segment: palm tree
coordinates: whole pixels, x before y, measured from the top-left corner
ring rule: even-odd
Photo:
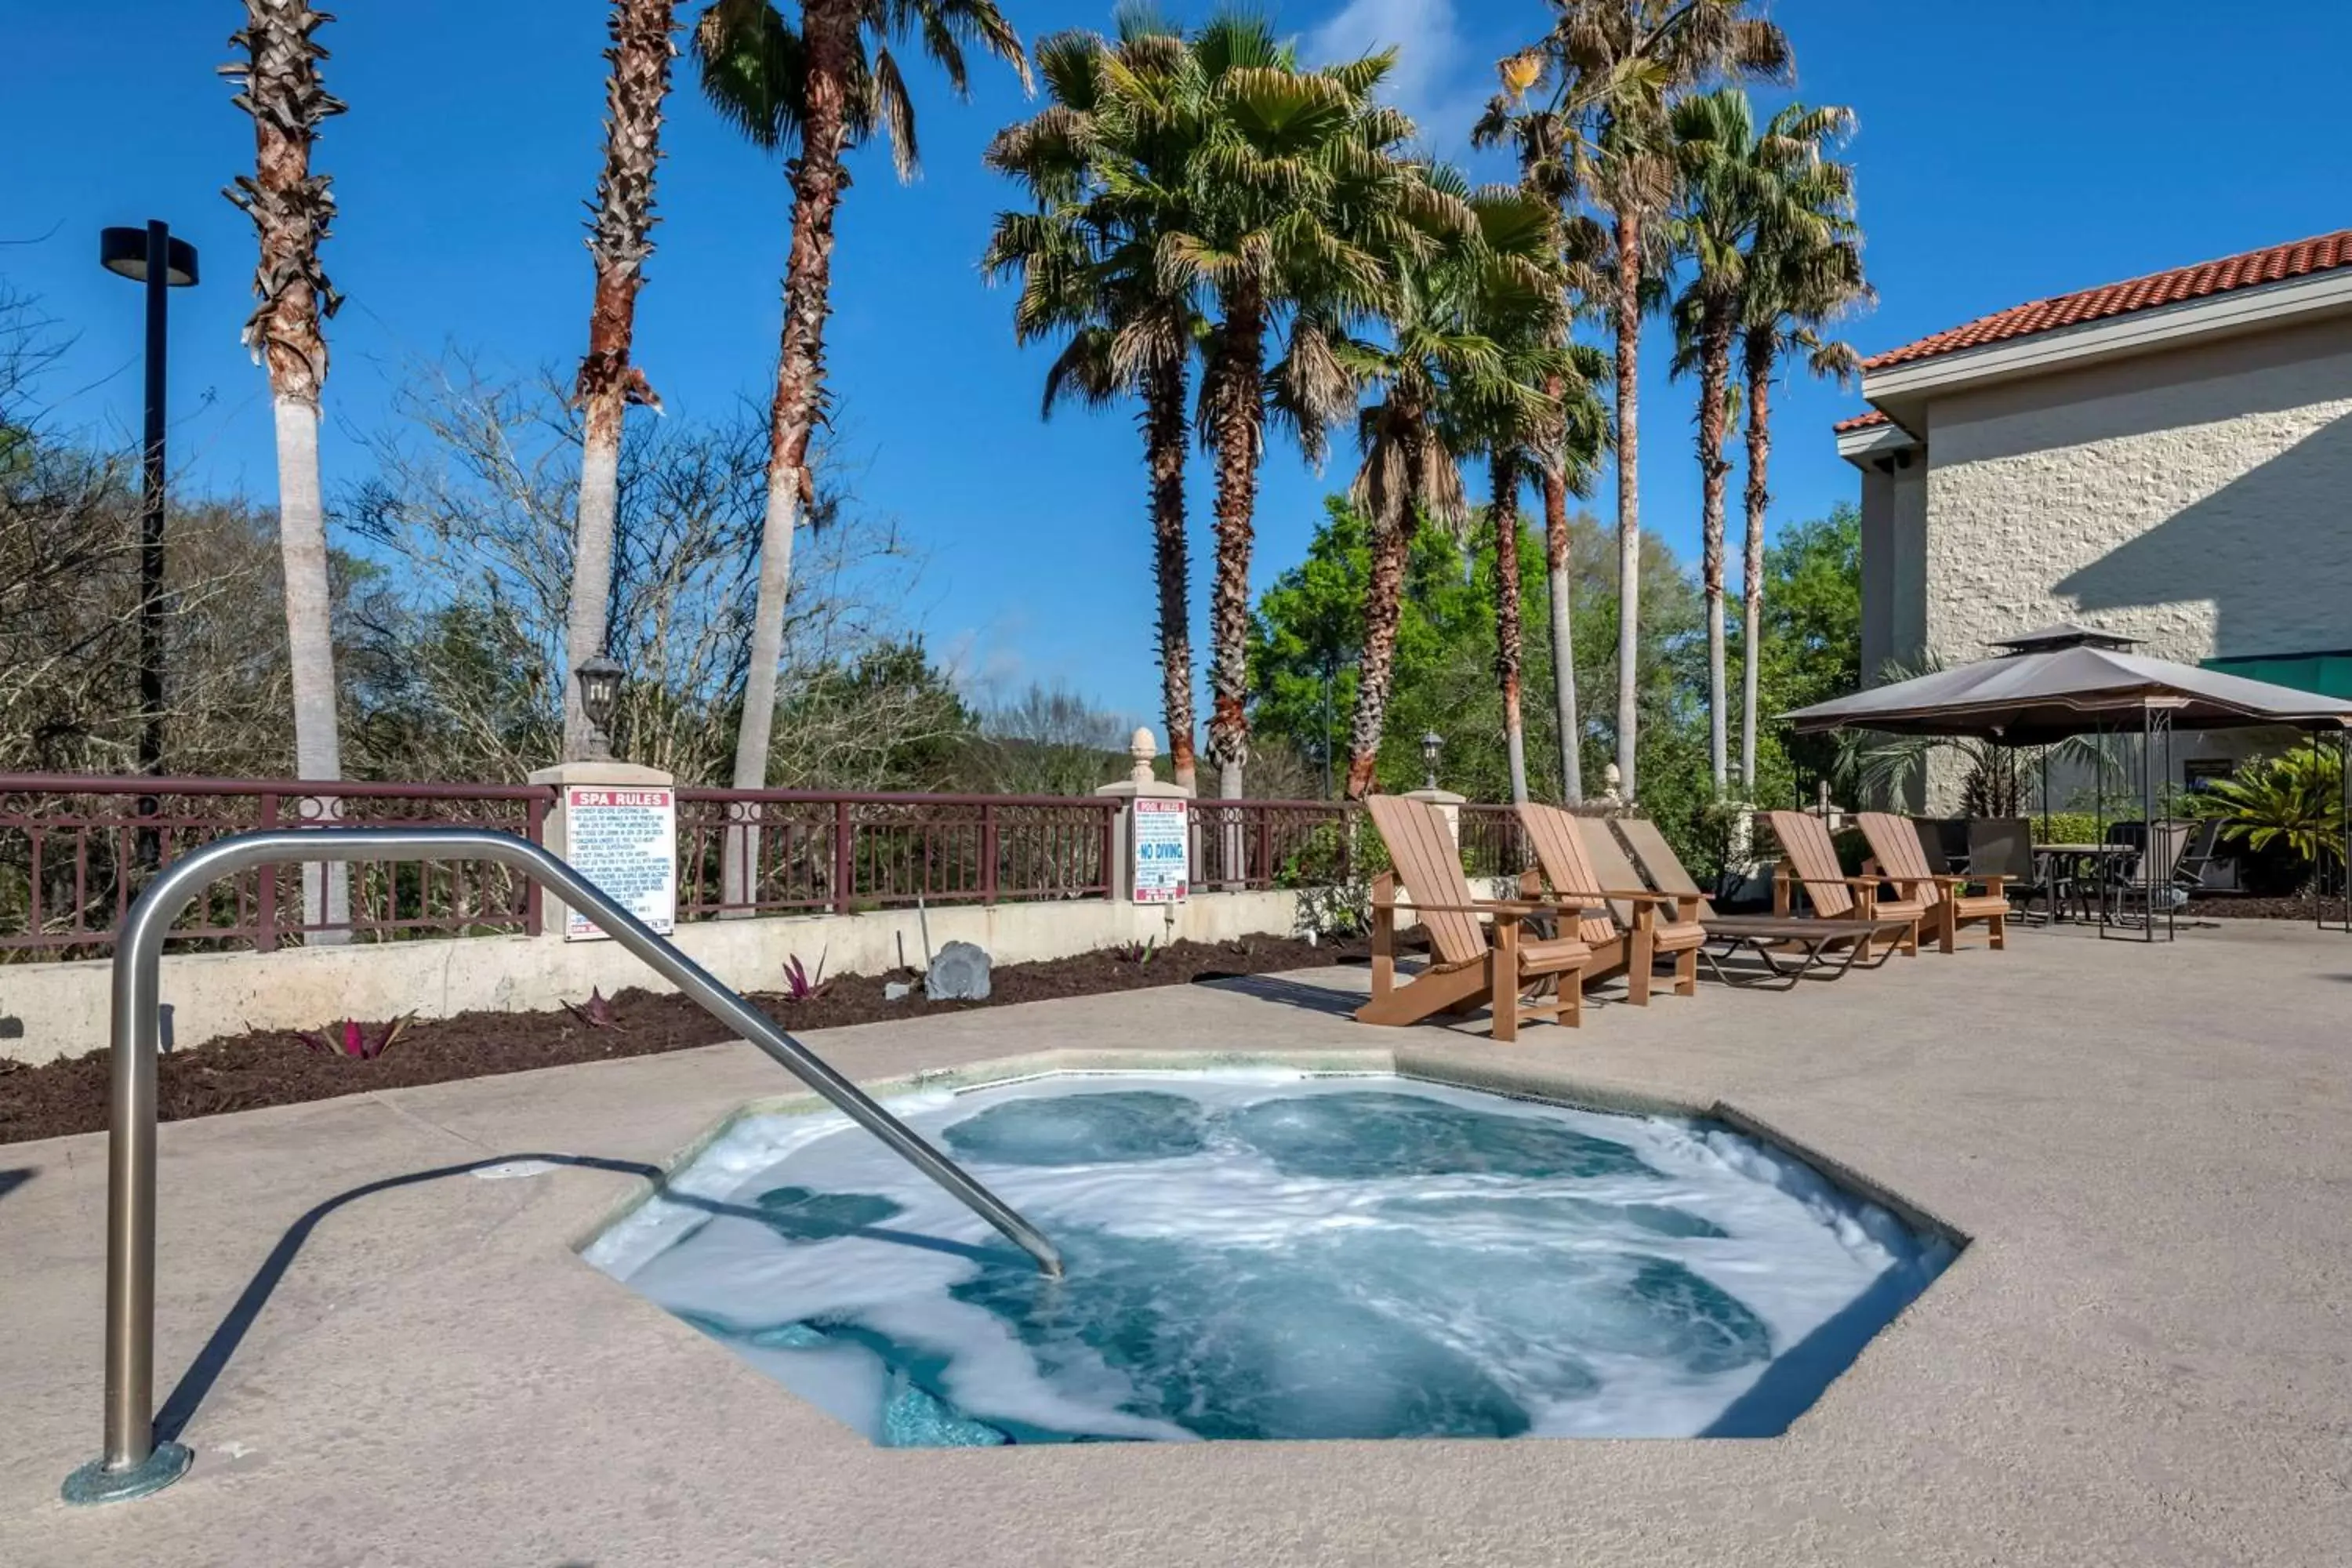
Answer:
[[[1725,502],[1730,462],[1724,450],[1731,405],[1731,363],[1744,308],[1750,256],[1795,255],[1826,245],[1833,238],[1838,209],[1851,198],[1851,174],[1821,156],[1823,142],[1850,130],[1849,110],[1787,106],[1759,132],[1745,92],[1727,87],[1676,103],[1669,116],[1683,195],[1670,229],[1676,249],[1692,262],[1692,274],[1674,310],[1677,374],[1696,370],[1699,382],[1696,444],[1702,476],[1703,578],[1708,636],[1710,762],[1715,796],[1722,799],[1728,785],[1725,603]]]
[[[587,352],[578,372],[575,395],[583,416],[582,474],[575,529],[572,583],[567,624],[562,754],[569,761],[588,754],[589,731],[573,671],[605,650],[624,410],[631,403],[661,407],[642,371],[630,363],[636,295],[645,279],[644,263],[654,248],[649,238],[663,107],[669,88],[677,0],[615,0],[611,16],[604,165],[598,182],[589,241],[595,274]]]
[[[1665,260],[1660,227],[1675,186],[1667,115],[1676,98],[1715,78],[1782,78],[1790,71],[1789,42],[1778,26],[1754,14],[1758,0],[1549,0],[1557,20],[1542,40],[1502,62],[1505,90],[1489,106],[1477,134],[1490,142],[1508,133],[1509,121],[1528,112],[1545,117],[1542,133],[1517,138],[1550,147],[1573,188],[1589,195],[1608,219],[1616,396],[1617,527],[1620,563],[1617,746],[1622,788],[1630,799],[1636,792],[1640,531],[1638,477],[1638,353],[1643,303]],[[1524,107],[1530,93],[1541,95],[1538,108]]]
[[[1094,407],[1138,395],[1150,492],[1164,721],[1175,783],[1196,785],[1192,668],[1189,630],[1189,562],[1183,472],[1188,445],[1191,357],[1204,329],[1195,289],[1167,286],[1156,259],[1161,241],[1189,226],[1185,209],[1201,121],[1186,104],[1188,53],[1181,33],[1138,14],[1124,16],[1117,46],[1081,31],[1056,35],[1036,47],[1036,65],[1050,101],[1040,114],[997,135],[986,156],[991,166],[1021,181],[1034,200],[1034,211],[1001,214],[983,262],[992,277],[1019,276],[1014,331],[1021,342],[1060,336],[1064,348],[1047,373],[1043,413],[1073,397]]]
[[[1608,439],[1606,414],[1592,393],[1593,372],[1579,386],[1556,376],[1545,389],[1562,410],[1561,442],[1531,462],[1540,475],[1545,522],[1548,604],[1563,798],[1571,805],[1582,800],[1581,737],[1574,651],[1569,497],[1588,495],[1591,473]],[[1559,344],[1580,355],[1591,353],[1571,341],[1572,321],[1589,311],[1605,281],[1596,261],[1605,253],[1606,235],[1588,216],[1571,210],[1577,195],[1576,169],[1560,138],[1566,129],[1559,116],[1542,112],[1510,112],[1519,94],[1533,84],[1541,61],[1532,55],[1502,61],[1505,94],[1492,103],[1472,136],[1476,146],[1511,139],[1520,160],[1522,187],[1546,202],[1559,218],[1559,261],[1569,305],[1559,327]]]
[[[1751,795],[1755,786],[1765,521],[1769,501],[1771,387],[1780,363],[1801,356],[1809,374],[1849,382],[1859,376],[1860,359],[1849,344],[1824,335],[1829,321],[1875,298],[1863,274],[1860,232],[1853,218],[1851,169],[1824,159],[1806,184],[1825,227],[1815,237],[1795,229],[1781,237],[1764,236],[1769,253],[1750,258],[1742,305],[1740,335],[1747,446],[1746,523],[1743,554],[1743,637],[1741,780]]]
[[[1351,727],[1347,795],[1360,799],[1373,785],[1391,683],[1404,571],[1414,534],[1424,520],[1459,531],[1469,521],[1459,464],[1483,437],[1500,453],[1496,485],[1512,494],[1511,521],[1496,522],[1514,542],[1509,572],[1516,578],[1516,495],[1525,444],[1542,440],[1558,420],[1558,405],[1543,390],[1550,377],[1575,370],[1551,330],[1561,298],[1553,267],[1557,254],[1549,205],[1520,189],[1469,193],[1458,172],[1438,167],[1425,176],[1433,196],[1464,208],[1471,224],[1435,249],[1417,245],[1397,259],[1384,332],[1376,341],[1331,333],[1328,348],[1342,374],[1374,398],[1359,415],[1360,467],[1349,497],[1365,517],[1372,542],[1357,699]],[[1512,630],[1498,651],[1498,673],[1510,693],[1517,684],[1517,590],[1508,611]]]
[[[1321,70],[1305,71],[1264,20],[1228,15],[1210,21],[1192,37],[1187,100],[1202,117],[1202,142],[1190,187],[1191,223],[1160,242],[1158,260],[1168,285],[1199,289],[1213,310],[1198,419],[1216,471],[1216,568],[1212,595],[1211,753],[1220,766],[1220,795],[1241,795],[1248,748],[1246,652],[1250,626],[1248,574],[1265,420],[1269,412],[1293,427],[1311,459],[1320,452],[1324,430],[1353,406],[1354,385],[1339,367],[1331,346],[1354,321],[1384,307],[1391,290],[1391,258],[1431,247],[1432,234],[1460,219],[1398,152],[1414,135],[1411,120],[1370,100],[1393,62],[1393,50]],[[1266,352],[1286,320],[1290,329],[1279,363],[1268,367]]]
[[[221,68],[242,88],[234,100],[255,121],[256,174],[236,176],[228,198],[252,218],[260,250],[254,288],[257,302],[243,331],[243,342],[267,368],[272,392],[280,503],[279,524],[292,693],[297,777],[339,779],[341,770],[331,620],[331,595],[319,450],[320,397],[329,362],[320,318],[333,316],[341,301],[321,268],[318,251],[336,210],[328,175],[311,171],[312,151],[321,122],[347,107],[324,89],[318,64],[327,54],[311,36],[329,17],[302,0],[246,0],[247,26],[229,39],[248,57]],[[341,866],[305,865],[305,908],[312,925],[341,926],[348,917],[348,875]],[[313,942],[341,940],[335,932],[319,932]]]
[[[915,37],[960,97],[967,93],[966,47],[974,45],[1004,60],[1030,85],[1028,61],[1019,39],[992,0],[803,0],[796,29],[772,0],[714,0],[698,20],[692,41],[705,93],[718,110],[763,150],[795,149],[788,165],[793,194],[777,377],[772,409],[765,510],[754,625],[731,782],[739,788],[759,788],[766,782],[794,531],[801,510],[814,500],[807,449],[824,408],[823,362],[835,222],[848,179],[844,154],[881,130],[887,134],[898,175],[909,179],[919,165],[913,104],[891,45]],[[745,857],[730,851],[728,868],[739,875]]]
[[[1559,531],[1565,550],[1567,492],[1583,489],[1604,424],[1593,384],[1604,372],[1599,353],[1569,340],[1565,257],[1559,242],[1558,205],[1525,186],[1507,194],[1491,192],[1476,203],[1480,259],[1473,301],[1474,323],[1496,346],[1494,362],[1474,363],[1453,389],[1468,445],[1485,450],[1489,463],[1489,517],[1496,556],[1496,677],[1503,701],[1506,745],[1513,800],[1528,800],[1520,687],[1522,642],[1518,501],[1521,481],[1533,472],[1559,489]],[[1565,605],[1565,559],[1557,605]]]

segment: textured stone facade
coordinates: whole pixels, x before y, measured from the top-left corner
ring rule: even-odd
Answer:
[[[2192,663],[2210,657],[2310,652],[2352,647],[2352,323],[2282,331],[1951,395],[1929,405],[1922,619],[1927,647],[1950,663],[1983,657],[1985,641],[2069,618],[2147,640],[2149,654]]]

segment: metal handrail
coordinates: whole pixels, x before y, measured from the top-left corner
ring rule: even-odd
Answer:
[[[171,928],[199,890],[219,878],[265,864],[367,860],[485,859],[524,872],[593,919],[604,931],[801,1079],[1031,1255],[1049,1278],[1063,1272],[1058,1251],[1034,1226],[759,1011],[550,851],[511,834],[470,827],[342,827],[251,832],[219,839],[171,865],[131,907],[118,937],[112,973],[104,1439],[103,1454],[68,1477],[63,1491],[68,1502],[98,1502],[146,1495],[175,1480],[190,1461],[184,1446],[153,1443],[152,1403],[160,958]]]

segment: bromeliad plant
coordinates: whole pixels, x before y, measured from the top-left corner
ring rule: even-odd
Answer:
[[[622,1030],[614,1001],[603,996],[600,988],[592,987],[592,996],[583,1003],[564,1003],[565,1008],[583,1023],[593,1028]]]
[[[814,1001],[829,989],[830,983],[823,979],[825,953],[821,952],[819,963],[814,977],[807,972],[796,954],[789,956],[783,966],[784,995],[786,999],[794,1002]]]
[[[331,1029],[299,1033],[299,1037],[313,1053],[369,1061],[379,1058],[404,1033],[415,1015],[412,1013],[389,1021],[373,1032],[360,1021],[348,1018]]]

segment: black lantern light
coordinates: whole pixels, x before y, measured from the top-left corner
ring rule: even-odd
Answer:
[[[1436,773],[1437,762],[1443,744],[1443,738],[1433,731],[1423,732],[1420,744],[1426,774],[1424,788],[1433,792],[1438,788]]]
[[[583,662],[574,672],[579,689],[581,706],[590,730],[589,747],[592,758],[598,760],[609,759],[611,726],[625,670],[617,662],[601,655]]]

